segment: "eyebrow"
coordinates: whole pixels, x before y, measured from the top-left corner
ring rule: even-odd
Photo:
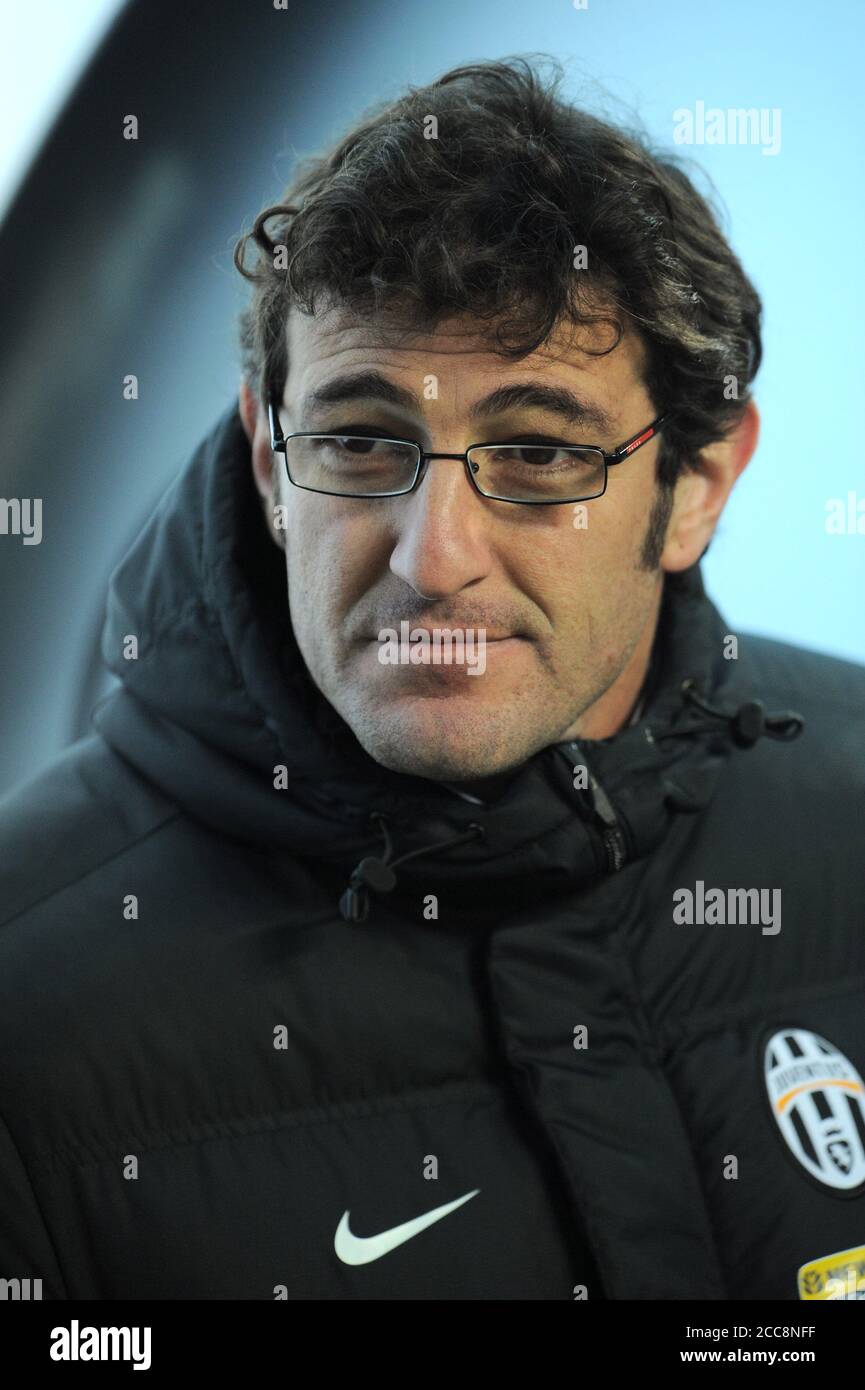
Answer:
[[[604,433],[611,431],[612,422],[608,413],[599,405],[584,400],[566,387],[527,382],[501,386],[473,404],[468,411],[471,420],[516,409],[538,409],[561,416],[567,423],[590,427]],[[335,377],[310,391],[302,402],[303,415],[325,406],[374,399],[406,410],[420,413],[422,408],[420,398],[408,388],[397,385],[377,370],[368,370]]]

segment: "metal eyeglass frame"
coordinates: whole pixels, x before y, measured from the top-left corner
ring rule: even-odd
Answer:
[[[665,412],[610,453],[597,446],[585,445],[561,445],[557,447],[592,451],[602,456],[604,464],[604,484],[601,490],[586,497],[527,500],[494,496],[483,491],[476,482],[468,457],[474,449],[504,447],[505,440],[481,444],[474,444],[462,453],[425,452],[416,441],[386,436],[336,434],[325,431],[293,432],[286,437],[282,432],[277,413],[278,408],[272,392],[268,400],[268,417],[271,434],[271,450],[285,455],[286,473],[293,486],[324,495],[356,498],[360,501],[406,495],[417,489],[425,474],[427,462],[435,457],[462,461],[472,487],[481,497],[521,505],[565,505],[600,497],[606,492],[609,468],[623,462],[658,433],[662,425],[671,418],[672,412]],[[288,467],[287,444],[291,438],[343,438],[365,437],[379,439],[383,442],[405,445],[415,448],[418,456],[414,479],[408,487],[388,492],[369,494],[335,492],[306,486],[295,482]]]

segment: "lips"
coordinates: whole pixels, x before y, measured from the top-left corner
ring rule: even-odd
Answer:
[[[491,634],[481,627],[464,627],[447,623],[443,623],[433,628],[410,623],[410,633],[424,633],[431,641],[436,633],[445,630],[456,633],[472,634],[476,640],[482,640],[489,643],[513,640],[523,640],[522,634],[506,633]],[[381,631],[390,630],[399,631],[399,624],[395,624],[388,628],[384,625]],[[367,640],[379,640],[379,633],[368,634]]]

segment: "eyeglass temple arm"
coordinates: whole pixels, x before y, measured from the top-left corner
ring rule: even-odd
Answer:
[[[275,409],[273,395],[271,394],[268,399],[268,418],[271,435],[271,448],[275,451],[279,451],[286,443]]]
[[[649,426],[642,430],[611,453],[605,455],[607,465],[612,466],[623,461],[660,431],[661,426],[671,418],[671,413],[669,412],[655,419]]]

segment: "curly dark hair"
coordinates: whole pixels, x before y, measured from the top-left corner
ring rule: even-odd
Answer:
[[[286,321],[291,306],[311,315],[323,301],[394,316],[408,328],[431,331],[443,317],[466,313],[488,326],[492,349],[517,360],[543,344],[559,321],[613,323],[615,347],[629,321],[647,348],[645,384],[658,412],[675,408],[675,418],[665,429],[656,472],[662,491],[671,489],[681,469],[698,467],[698,450],[722,437],[741,416],[761,358],[761,300],[721,231],[717,214],[672,157],[651,151],[645,138],[602,121],[558,96],[562,66],[544,54],[460,66],[366,115],[330,152],[304,160],[281,202],[265,209],[235,247],[234,264],[255,289],[239,323],[244,376],[263,402],[270,388],[282,393],[288,373]],[[587,269],[574,270],[574,247],[587,247]],[[259,249],[252,269],[244,264],[249,241]],[[279,217],[273,237],[265,225]]]

